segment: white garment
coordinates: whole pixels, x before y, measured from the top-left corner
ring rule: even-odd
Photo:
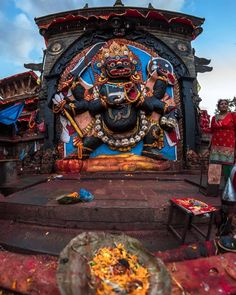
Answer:
[[[70,140],[69,129],[68,131],[67,126],[69,122],[66,118],[60,115],[60,121],[62,125],[62,131],[60,137],[61,141],[65,143],[68,143]]]
[[[232,202],[236,202],[236,184],[234,179],[236,176],[236,165],[233,166],[230,176],[227,181],[222,197],[222,200]]]
[[[67,129],[67,125],[69,125],[69,123],[68,119],[67,119],[61,115],[60,116],[60,121],[62,125],[62,131],[60,137],[61,141],[65,143],[68,143],[70,140],[69,130]],[[64,99],[64,95],[60,92],[59,94],[55,94],[54,98],[52,99],[54,104],[57,105],[61,103]]]

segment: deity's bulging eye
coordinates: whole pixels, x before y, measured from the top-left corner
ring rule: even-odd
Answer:
[[[107,65],[112,68],[115,67],[116,63],[115,65],[115,62],[112,62]]]
[[[155,71],[157,68],[156,64],[155,66],[154,64],[151,68],[152,71]]]
[[[124,61],[123,64],[124,66],[128,66],[129,64],[129,62],[128,61]]]
[[[97,67],[99,68],[103,65],[101,63],[97,63]]]
[[[133,64],[137,65],[135,64],[137,64],[137,60],[133,59],[132,63],[133,61]]]
[[[117,61],[118,60],[120,59],[120,56],[117,56],[115,57]]]

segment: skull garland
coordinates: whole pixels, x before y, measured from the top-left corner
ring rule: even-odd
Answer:
[[[59,112],[65,115],[77,125],[76,133],[80,136],[74,139],[74,145],[80,149],[79,157],[83,159],[88,158],[93,151],[101,145],[105,144],[112,150],[120,152],[128,152],[143,140],[144,145],[142,153],[143,155],[154,158],[163,158],[158,151],[160,148],[157,142],[161,140],[159,134],[163,133],[163,129],[170,131],[176,127],[179,116],[176,106],[162,100],[166,93],[166,87],[174,81],[174,77],[168,70],[164,71],[160,64],[155,68],[155,59],[149,62],[148,68],[149,78],[146,83],[143,81],[141,67],[141,60],[129,49],[127,40],[119,39],[108,41],[98,52],[93,58],[91,62],[91,68],[93,72],[95,80],[92,87],[88,87],[81,81],[80,77],[74,77],[65,83],[66,87],[60,91],[66,94],[63,100],[58,104],[54,104],[54,112]],[[78,130],[79,122],[76,121],[76,117],[84,116],[84,114],[88,114],[91,118],[89,123],[82,130]],[[162,117],[159,125],[159,119],[155,121],[152,117],[154,112]]]

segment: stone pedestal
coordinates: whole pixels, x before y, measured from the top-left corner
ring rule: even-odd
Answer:
[[[8,159],[4,160],[0,160],[0,186],[4,186],[8,184],[14,183],[16,182],[18,178],[17,173],[17,164],[18,160],[14,159]]]

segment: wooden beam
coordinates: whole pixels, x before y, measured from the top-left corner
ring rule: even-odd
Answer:
[[[27,89],[30,89],[31,82],[32,80],[32,76],[30,75],[28,79]]]

